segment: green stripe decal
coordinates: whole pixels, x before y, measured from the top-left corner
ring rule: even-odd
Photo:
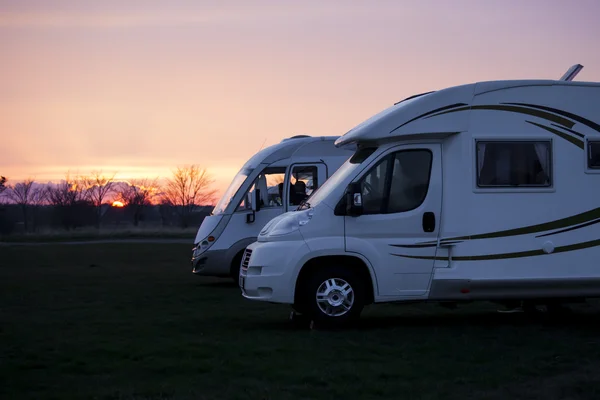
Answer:
[[[474,105],[445,111],[432,115],[426,117],[426,119],[445,114],[467,110],[486,110],[503,111],[519,113],[537,117],[548,120],[571,129],[575,124],[575,123],[563,117],[547,112],[524,107],[505,105]]]
[[[571,227],[575,225],[584,224],[594,220],[600,218],[600,208],[596,208],[588,211],[561,219],[548,222],[524,227],[467,236],[454,237],[442,239],[440,243],[444,244],[448,242],[496,238],[522,235],[527,234],[538,233]],[[437,245],[437,241],[429,241],[411,245],[391,245],[397,247],[428,247],[422,245],[428,245],[433,246]]]
[[[530,121],[525,121],[528,123],[536,126],[546,130],[568,141],[582,149],[584,149],[584,142],[581,140],[577,138],[568,135],[555,129]]]
[[[550,107],[524,103],[501,103],[504,104],[509,104],[529,107],[549,111],[570,118],[587,126],[599,132],[600,132],[600,125],[592,121],[578,115],[554,108]]]
[[[389,132],[391,133],[395,131],[405,125],[416,120],[441,111],[449,109],[462,106],[466,106],[466,104],[464,103],[455,103],[457,104],[453,104],[435,109],[425,113],[417,116],[407,121],[393,129]],[[461,110],[465,109],[465,108],[465,107],[461,107]],[[467,106],[466,109],[468,109],[468,107]]]
[[[453,256],[452,261],[477,261],[494,260],[520,258],[544,255],[551,255],[553,254],[567,252],[595,247],[600,245],[600,239],[596,239],[591,241],[556,247],[552,253],[545,253],[542,249],[517,252],[470,256]],[[448,257],[432,256],[419,256],[396,254],[390,254],[399,257],[414,259],[433,260],[448,261]]]

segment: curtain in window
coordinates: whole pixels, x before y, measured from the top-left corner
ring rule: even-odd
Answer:
[[[477,150],[478,170],[478,176],[481,176],[482,169],[484,164],[485,153],[486,145],[481,143],[478,143]]]
[[[538,159],[544,174],[543,179],[536,179],[537,183],[547,183],[550,176],[550,156],[548,146],[546,143],[535,143],[534,146]]]

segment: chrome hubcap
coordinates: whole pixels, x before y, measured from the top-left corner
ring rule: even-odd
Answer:
[[[325,314],[332,317],[345,315],[351,308],[354,301],[354,291],[350,284],[344,280],[339,278],[331,278],[322,283],[317,290],[316,297],[317,304],[321,311]]]

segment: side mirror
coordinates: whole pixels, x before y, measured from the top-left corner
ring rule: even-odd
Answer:
[[[358,183],[351,183],[348,187],[346,193],[346,215],[353,216],[357,216],[361,215],[363,210],[362,197],[360,186]]]
[[[255,189],[252,193],[252,209],[254,212],[258,212],[260,209],[260,189]]]

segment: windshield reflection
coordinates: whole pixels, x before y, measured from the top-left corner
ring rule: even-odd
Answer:
[[[217,204],[212,211],[211,215],[216,215],[224,213],[230,203],[237,193],[239,189],[248,177],[253,171],[251,168],[242,168],[236,175],[233,179],[231,183]]]

